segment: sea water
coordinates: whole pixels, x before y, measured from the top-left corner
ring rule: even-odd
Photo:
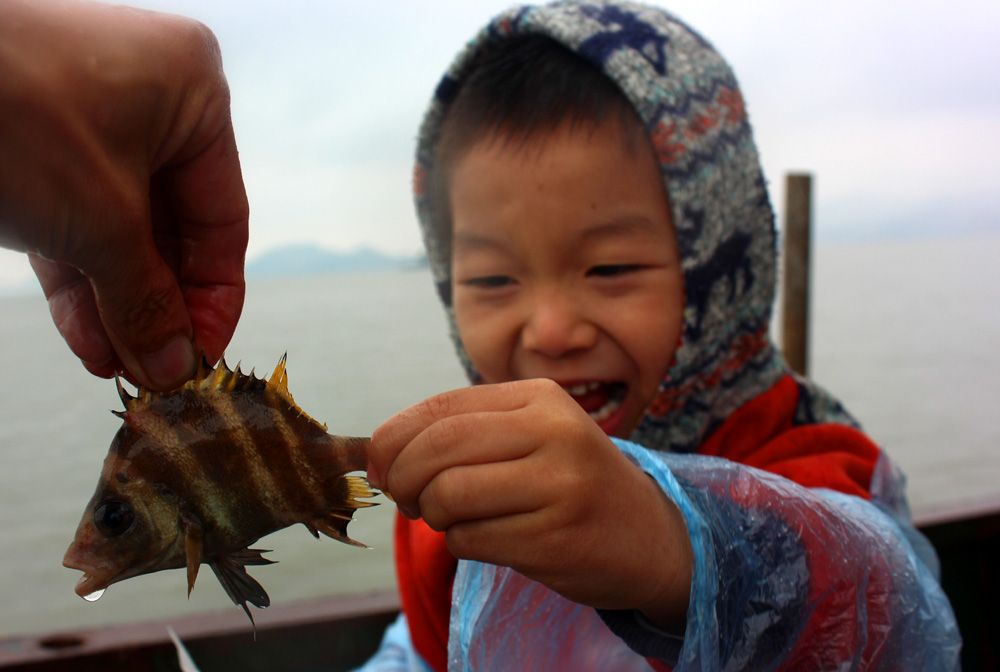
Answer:
[[[1000,361],[1000,236],[899,242],[818,244],[813,271],[812,373],[842,400],[910,475],[910,500],[917,515],[940,507],[1000,495],[1000,424],[996,423]],[[72,356],[53,327],[41,295],[0,298],[0,528],[0,594],[6,596],[0,614],[0,635],[153,619],[200,611],[234,609],[211,573],[202,573],[189,601],[184,570],[162,572],[117,583],[101,601],[90,605],[72,592],[80,572],[63,568],[60,562],[96,483],[104,456],[120,421],[107,411],[122,407],[112,382],[89,376]],[[265,375],[287,350],[290,388],[300,406],[338,434],[367,435],[391,414],[434,393],[464,385],[428,270],[414,270],[250,281],[244,313],[226,358]],[[258,541],[280,564],[249,569],[278,604],[321,595],[359,593],[392,588],[391,529],[393,506],[388,503],[358,513],[350,534],[373,548],[364,550],[327,539],[316,541],[299,525]]]

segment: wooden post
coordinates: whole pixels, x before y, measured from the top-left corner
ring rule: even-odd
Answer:
[[[811,221],[811,202],[812,178],[810,174],[787,174],[786,178],[783,259],[782,349],[791,368],[802,375],[808,375]]]

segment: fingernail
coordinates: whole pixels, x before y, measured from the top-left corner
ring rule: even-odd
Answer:
[[[191,376],[195,369],[195,360],[193,347],[189,339],[183,336],[177,336],[172,339],[158,351],[146,355],[141,358],[141,364],[146,375],[156,386],[163,388],[168,388],[179,384]]]

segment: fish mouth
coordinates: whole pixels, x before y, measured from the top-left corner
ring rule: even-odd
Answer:
[[[74,591],[78,596],[84,598],[104,590],[114,581],[108,580],[85,572],[80,578],[75,586]]]
[[[77,547],[71,546],[63,560],[63,566],[70,569],[78,570],[83,572],[74,589],[74,593],[84,598],[106,588],[115,581],[116,576],[113,572],[103,571],[77,559],[74,553]]]
[[[85,598],[94,593],[105,589],[116,580],[118,574],[109,567],[105,568],[98,567],[81,559],[80,554],[84,552],[74,543],[67,551],[63,559],[63,567],[83,572],[74,589],[77,595]]]
[[[98,566],[79,557],[88,551],[78,546],[78,542],[71,545],[64,556],[63,563],[64,567],[84,572],[73,589],[75,593],[85,599],[93,594],[106,589],[112,584],[151,571],[155,568],[162,566],[166,568],[165,559],[171,556],[179,545],[177,539],[159,555],[152,558],[145,562],[133,567],[126,567],[118,571],[116,567],[110,566]]]

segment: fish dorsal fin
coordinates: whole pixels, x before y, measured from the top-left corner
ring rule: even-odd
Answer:
[[[229,395],[237,391],[264,394],[270,404],[283,407],[297,416],[301,416],[326,431],[326,425],[315,421],[298,406],[288,388],[288,377],[286,368],[287,356],[286,352],[280,359],[269,378],[257,378],[252,370],[249,374],[242,373],[239,362],[234,369],[230,369],[223,357],[215,367],[203,358],[193,378],[174,390],[162,393],[149,390],[140,386],[134,396],[127,391],[120,377],[116,375],[116,383],[119,395],[125,407],[125,411],[111,411],[128,422],[130,413],[150,409],[155,412],[158,402],[180,394],[192,394],[198,396],[217,394]]]
[[[192,392],[202,395],[213,392],[230,393],[238,389],[243,390],[266,389],[266,381],[257,378],[252,374],[243,374],[238,363],[234,370],[229,368],[224,358],[215,367],[202,357],[193,378],[175,389],[161,393],[139,386],[134,396],[124,386],[121,375],[116,374],[115,379],[119,396],[125,407],[125,412],[112,411],[116,416],[123,417],[130,412],[145,409],[158,400],[183,392]]]
[[[287,356],[287,352],[282,355],[271,375],[267,380],[267,384],[268,388],[293,403],[288,387],[288,378],[286,368]]]
[[[308,416],[296,403],[288,388],[288,377],[286,368],[287,356],[287,351],[281,358],[266,383],[266,389],[275,395],[288,406],[290,410],[294,411],[298,414]],[[326,425],[312,420],[318,424],[326,431]]]

